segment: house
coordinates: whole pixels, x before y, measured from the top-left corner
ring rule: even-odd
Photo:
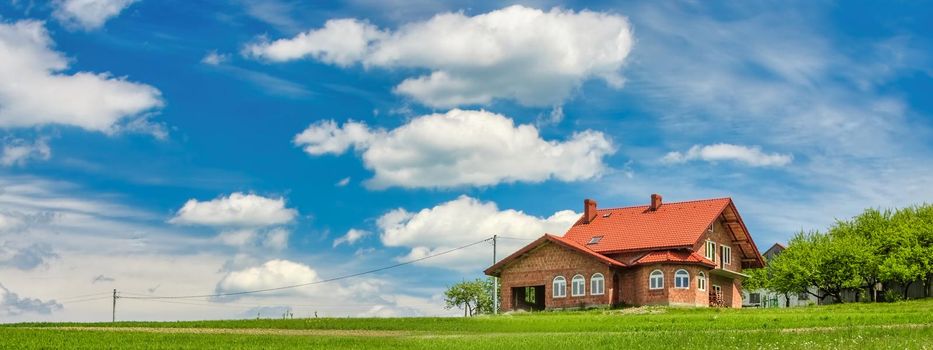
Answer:
[[[604,209],[599,209],[595,200],[585,199],[583,215],[563,236],[546,234],[485,270],[486,275],[499,277],[501,281],[501,307],[502,311],[554,309],[620,305],[667,305],[740,307],[742,303],[741,284],[746,275],[742,274],[742,269],[763,267],[765,263],[730,197],[663,204],[661,195],[653,194],[649,205]]]

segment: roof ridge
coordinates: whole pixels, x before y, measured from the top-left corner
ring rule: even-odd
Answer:
[[[689,200],[676,202],[663,202],[662,206],[666,205],[685,204],[699,202],[711,201],[720,200],[730,200],[733,198],[726,196],[728,197],[721,197],[702,199]],[[642,204],[640,205],[635,205],[618,207],[602,208],[597,208],[597,211],[610,210],[628,209],[642,207],[649,207],[651,204]]]

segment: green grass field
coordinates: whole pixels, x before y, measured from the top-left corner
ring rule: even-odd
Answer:
[[[679,349],[683,348],[810,349],[933,349],[933,299],[890,304],[853,304],[787,309],[713,309],[647,308],[569,312],[550,312],[469,318],[407,318],[385,319],[322,318],[316,319],[173,322],[130,322],[81,324],[63,323],[14,324],[0,326],[0,348],[113,348],[136,349],[170,348],[205,349],[259,348],[276,349],[304,348],[479,349],[561,349],[575,347],[582,349]]]

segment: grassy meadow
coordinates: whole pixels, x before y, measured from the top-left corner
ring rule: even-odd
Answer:
[[[700,309],[655,307],[614,310],[527,313],[469,318],[383,318],[379,319],[335,318],[175,322],[63,323],[12,324],[0,326],[0,348],[44,349],[48,348],[185,349],[225,349],[248,348],[283,349],[299,348],[400,349],[559,349],[577,347],[584,349],[677,349],[681,348],[806,349],[933,349],[933,299],[887,304],[851,304],[785,309]]]

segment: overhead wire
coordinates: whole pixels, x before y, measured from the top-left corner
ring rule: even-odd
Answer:
[[[419,258],[391,265],[365,271],[331,278],[322,280],[292,285],[254,290],[236,292],[194,295],[160,296],[155,295],[145,296],[119,296],[120,299],[128,299],[149,300],[158,299],[162,300],[167,299],[184,299],[207,298],[212,298],[241,295],[260,293],[296,288],[326,283],[360,276],[375,273],[411,264],[444,255],[490,241],[494,238],[490,237],[485,239],[444,251]]]

